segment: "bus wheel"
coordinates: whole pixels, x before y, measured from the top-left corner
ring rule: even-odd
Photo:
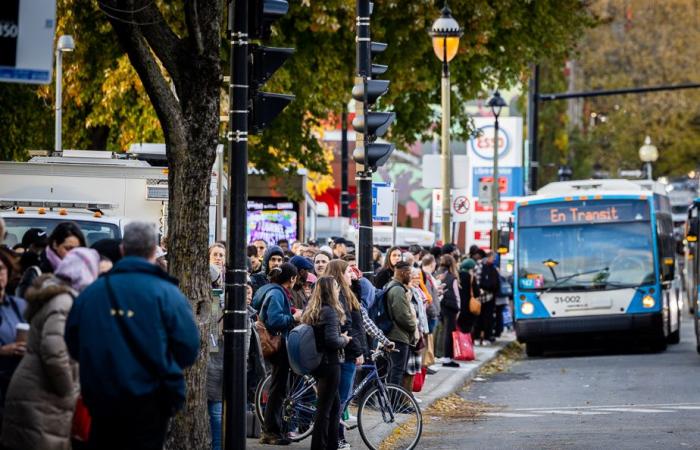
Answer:
[[[528,342],[526,345],[526,353],[528,357],[537,357],[542,356],[544,349],[542,344],[538,343]]]

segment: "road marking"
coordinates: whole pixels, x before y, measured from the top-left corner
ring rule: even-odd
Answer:
[[[677,410],[700,410],[700,406],[666,406],[663,408],[667,408]]]
[[[515,418],[536,417],[540,417],[542,416],[536,414],[532,414],[512,413],[501,412],[499,413],[487,413],[484,415],[494,417]]]
[[[569,410],[537,410],[538,413],[548,414],[569,415],[602,415],[609,414],[609,412],[595,411],[591,411]]]
[[[599,409],[602,411],[621,412],[646,413],[668,413],[674,411],[666,410],[655,409],[637,408],[607,408],[603,409]]]
[[[534,412],[550,410],[565,410],[594,409],[596,410],[610,408],[657,408],[668,409],[666,408],[675,409],[700,409],[700,403],[676,403],[672,404],[636,404],[632,405],[628,404],[612,405],[593,405],[571,406],[556,406],[528,408],[517,408],[513,411],[521,411]]]

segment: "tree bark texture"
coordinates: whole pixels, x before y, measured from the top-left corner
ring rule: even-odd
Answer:
[[[212,319],[208,255],[208,222],[211,172],[218,142],[219,118],[219,92],[221,81],[220,44],[223,1],[215,0],[184,0],[184,17],[166,18],[153,0],[100,0],[100,7],[108,17],[122,46],[142,81],[159,118],[165,136],[169,170],[168,251],[171,274],[180,280],[180,287],[190,301],[200,329],[200,356],[195,365],[186,370],[187,397],[184,409],[172,420],[166,444],[167,449],[203,449],[210,446],[209,420],[206,405],[206,371],[209,349],[209,324]],[[168,24],[167,19],[175,21],[187,31],[180,37]]]

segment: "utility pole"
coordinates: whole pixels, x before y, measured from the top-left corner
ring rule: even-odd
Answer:
[[[538,155],[538,134],[539,104],[540,96],[539,91],[540,79],[540,69],[537,63],[533,68],[532,75],[529,82],[528,95],[528,118],[527,122],[528,130],[529,154],[529,184],[525,192],[534,194],[537,189],[538,183],[538,170],[539,166]]]
[[[246,333],[249,329],[246,302],[246,284],[247,206],[248,190],[247,181],[248,169],[249,75],[248,54],[249,50],[248,31],[248,0],[230,0],[229,5],[230,54],[229,115],[229,131],[227,136],[229,148],[229,172],[231,179],[231,195],[228,234],[227,269],[225,282],[226,300],[224,315],[224,383],[223,394],[224,410],[223,419],[224,449],[229,450],[246,449],[246,432],[247,390],[245,350]]]
[[[350,203],[349,198],[348,175],[349,168],[348,167],[349,162],[348,145],[348,122],[347,124],[348,116],[347,106],[344,103],[341,118],[341,199],[341,217],[350,217],[349,205]]]

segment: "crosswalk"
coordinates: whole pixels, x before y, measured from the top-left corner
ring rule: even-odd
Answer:
[[[635,414],[663,414],[694,411],[700,411],[700,404],[682,403],[677,404],[657,404],[635,405],[600,405],[594,406],[590,405],[566,407],[558,407],[554,408],[550,407],[532,408],[507,409],[487,412],[484,415],[488,417],[516,419],[519,418],[530,418],[543,417],[555,415],[564,416],[594,416],[624,413]]]

